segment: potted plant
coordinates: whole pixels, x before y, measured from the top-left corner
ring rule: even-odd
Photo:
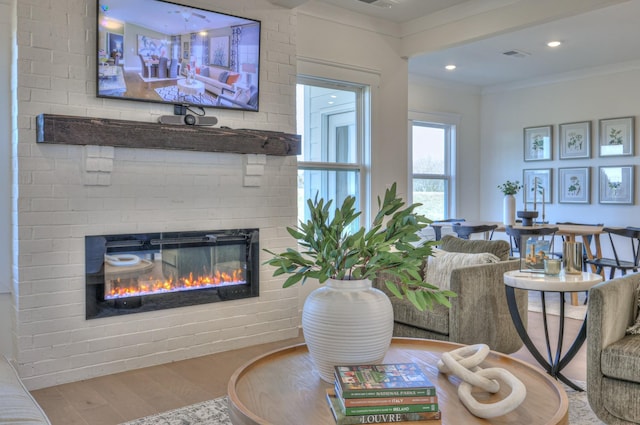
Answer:
[[[512,226],[515,224],[516,214],[516,201],[515,196],[522,187],[517,179],[515,182],[507,180],[506,182],[497,186],[499,190],[500,189],[504,196],[503,201],[503,224]]]
[[[393,329],[393,312],[390,301],[383,292],[371,287],[371,279],[385,275],[385,286],[397,297],[406,297],[420,310],[432,308],[434,303],[450,306],[449,298],[456,294],[422,281],[420,272],[424,259],[432,254],[432,242],[416,246],[419,239],[416,233],[431,222],[414,211],[420,204],[413,204],[405,208],[405,202],[396,195],[396,183],[386,191],[383,201],[378,196],[378,211],[368,231],[364,226],[350,233],[349,228],[361,214],[354,207],[356,199],[350,195],[335,211],[331,211],[332,201],[321,199],[307,200],[311,218],[294,228],[288,227],[287,231],[298,243],[302,250],[288,249],[280,254],[265,249],[272,257],[264,263],[276,267],[273,276],[289,275],[282,286],[287,287],[313,279],[325,284],[309,294],[303,306],[302,325],[307,345],[323,379],[333,383],[333,365],[379,363],[389,347]]]

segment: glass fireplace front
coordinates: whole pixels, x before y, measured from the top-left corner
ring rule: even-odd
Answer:
[[[259,296],[259,229],[236,229],[217,231],[201,231],[89,236],[85,236],[86,280],[86,318],[89,319],[244,298]]]

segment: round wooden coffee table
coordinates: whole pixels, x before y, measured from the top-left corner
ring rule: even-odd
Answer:
[[[326,392],[332,385],[321,380],[312,362],[305,344],[300,344],[271,352],[252,360],[235,371],[228,384],[229,414],[233,425],[273,424],[278,425],[336,425],[325,398]],[[461,404],[457,394],[460,379],[439,373],[436,365],[442,353],[462,346],[458,344],[431,340],[404,338],[394,338],[384,363],[410,362],[418,363],[437,388],[437,395],[443,419],[427,421],[431,425],[487,424],[568,424],[568,401],[566,393],[559,384],[543,372],[517,359],[492,351],[480,367],[499,367],[507,369],[526,385],[527,393],[525,400],[517,409],[505,415],[493,418],[489,421],[475,417]],[[500,400],[510,392],[504,384],[495,396],[477,389],[473,393],[479,402],[492,402]]]

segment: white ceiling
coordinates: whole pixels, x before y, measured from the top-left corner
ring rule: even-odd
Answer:
[[[368,4],[358,0],[320,0],[327,3],[370,16],[398,23],[404,23],[419,17],[425,16],[469,1],[470,0],[379,0],[374,4]],[[385,7],[385,4],[392,5],[392,7]]]
[[[422,55],[411,57],[409,61],[409,73],[447,81],[484,87],[550,77],[565,73],[640,61],[640,0],[629,0],[622,3],[493,37]],[[315,2],[328,4],[399,25],[420,22],[420,18],[446,13],[458,16],[454,11],[482,6],[493,7],[530,0],[377,0],[394,4],[390,8],[367,4],[357,0],[315,0]],[[153,25],[157,31],[170,34],[178,34],[212,27],[212,16],[198,11],[197,15],[208,15],[205,19],[195,15],[186,20],[182,18],[181,12],[187,9],[174,4],[168,4],[162,9],[149,0],[101,0],[101,4],[109,4],[108,16],[123,19],[119,14],[121,10],[128,9],[127,21],[133,22],[138,17],[144,17],[143,25]],[[275,4],[294,7],[313,1],[309,0],[270,0]],[[502,52],[516,50],[531,54],[523,58],[507,57]],[[546,43],[552,39],[562,41],[563,45],[555,49],[547,48]],[[455,64],[458,68],[454,72],[443,69],[446,64]],[[131,12],[131,7],[139,7],[138,11]]]
[[[180,5],[152,0],[101,0],[99,5],[108,7],[104,15],[117,21],[135,24],[164,34],[173,35],[210,30],[248,23],[247,20],[235,17]]]
[[[410,58],[409,63],[410,73],[453,82],[483,87],[550,77],[565,73],[631,62],[640,61],[640,0],[630,0],[623,3],[565,18],[455,47]],[[387,0],[397,3],[390,8],[369,5],[356,0],[317,0],[374,17],[401,24],[456,6],[477,0]],[[529,53],[523,58],[506,56],[502,53],[513,49]],[[563,45],[555,49],[547,48],[546,43],[552,40],[561,40]],[[443,68],[448,64],[456,64],[457,70],[448,72]]]

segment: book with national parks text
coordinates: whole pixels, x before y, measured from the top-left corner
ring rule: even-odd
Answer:
[[[333,389],[327,389],[326,398],[337,425],[354,425],[365,424],[388,423],[435,420],[441,419],[441,411],[428,412],[388,413],[354,415],[346,415],[342,412],[339,400],[335,394]]]
[[[416,363],[395,363],[393,364],[363,365],[335,366],[336,389],[342,398],[403,397],[436,396],[436,388]]]
[[[336,384],[335,389],[336,396],[339,398],[340,403],[346,408],[355,407],[378,406],[403,405],[430,404],[438,403],[438,396],[414,396],[406,397],[402,396],[398,397],[393,396],[391,397],[380,397],[358,398],[342,398],[340,389]]]

